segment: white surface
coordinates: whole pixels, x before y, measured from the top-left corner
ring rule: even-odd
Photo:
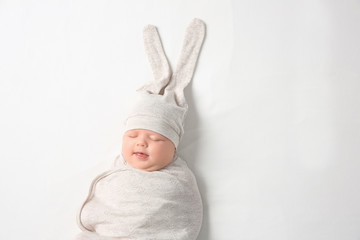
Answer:
[[[78,208],[85,198],[92,178],[110,167],[114,157],[120,152],[121,138],[121,126],[129,96],[152,75],[143,50],[141,32],[144,25],[149,23],[157,25],[170,62],[174,67],[185,28],[193,17],[201,18],[207,23],[207,34],[193,81],[186,91],[190,106],[185,135],[179,152],[196,173],[205,205],[205,219],[199,240],[290,240],[356,240],[360,239],[360,164],[359,160],[360,128],[360,1],[310,0],[303,1],[267,0],[251,1],[158,1],[140,0],[136,1],[0,1],[0,156],[1,162],[0,239],[69,240],[78,232],[75,219]]]

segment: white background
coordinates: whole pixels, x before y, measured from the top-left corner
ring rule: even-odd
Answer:
[[[78,231],[75,215],[86,196],[92,179],[111,165],[115,156],[120,153],[122,126],[130,96],[140,86],[152,77],[142,44],[142,27],[151,23],[158,27],[167,56],[174,68],[181,47],[185,28],[194,17],[202,19],[207,23],[207,33],[194,77],[186,92],[190,108],[186,124],[186,134],[180,147],[179,152],[196,174],[205,206],[204,224],[198,240],[360,240],[360,1],[308,0],[300,1],[278,0],[223,0],[213,1],[197,0],[69,1],[0,1],[0,159],[1,163],[0,186],[0,240],[71,240]]]

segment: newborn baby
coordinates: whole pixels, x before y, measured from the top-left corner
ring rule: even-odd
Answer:
[[[183,160],[176,154],[177,148],[184,131],[183,124],[188,108],[183,91],[191,80],[204,37],[205,31],[205,24],[199,19],[194,19],[187,28],[182,49],[176,70],[172,74],[157,31],[154,26],[149,25],[144,28],[144,45],[154,76],[154,81],[148,83],[137,91],[138,97],[131,112],[126,119],[122,143],[122,154],[117,157],[114,168],[101,174],[93,180],[88,197],[81,208],[78,217],[78,223],[83,232],[76,236],[75,240],[118,240],[125,239],[148,240],[152,239],[163,240],[196,240],[201,227],[203,210],[201,198],[194,175]]]
[[[77,240],[84,239],[165,239],[196,239],[201,226],[202,216],[202,208],[201,199],[194,176],[183,160],[175,155],[175,146],[169,139],[157,133],[147,130],[138,129],[128,131],[124,134],[122,152],[125,162],[117,162],[117,167],[113,170],[100,175],[93,183],[90,196],[84,205],[79,220],[79,224],[84,232],[78,236]]]

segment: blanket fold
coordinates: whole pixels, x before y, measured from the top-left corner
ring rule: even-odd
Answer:
[[[119,240],[126,239],[147,240],[151,239],[164,240],[189,240],[196,239],[201,227],[203,210],[201,198],[194,175],[188,167],[186,163],[180,157],[176,157],[172,163],[165,168],[158,171],[148,172],[132,168],[130,165],[122,164],[114,169],[103,173],[94,179],[91,185],[88,197],[81,208],[78,217],[78,223],[83,232],[77,236],[75,240]]]

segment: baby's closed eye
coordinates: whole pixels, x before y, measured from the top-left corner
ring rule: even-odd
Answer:
[[[165,141],[165,139],[154,136],[151,136],[150,139],[154,141]]]

